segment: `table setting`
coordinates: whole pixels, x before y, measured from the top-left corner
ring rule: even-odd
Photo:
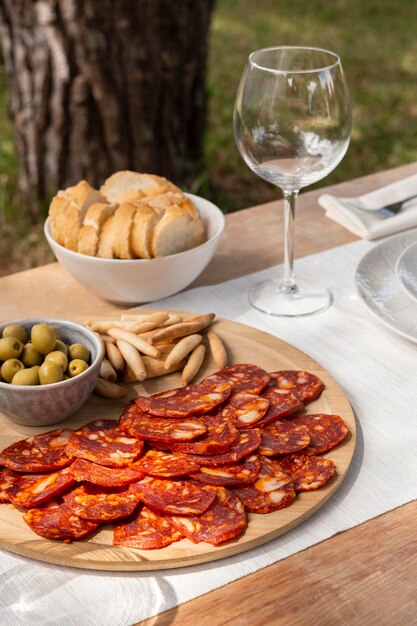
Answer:
[[[123,419],[127,404],[198,384],[222,372],[212,341],[220,341],[227,358],[226,368],[248,363],[269,373],[299,371],[323,381],[320,391],[300,405],[302,413],[341,419],[347,430],[322,456],[335,466],[335,474],[318,489],[301,492],[290,506],[274,509],[267,515],[249,512],[244,532],[218,544],[189,541],[187,533],[163,549],[148,550],[117,546],[107,525],[91,536],[66,543],[27,529],[18,510],[6,501],[0,521],[0,560],[2,624],[193,624],[200,611],[202,623],[223,624],[224,614],[218,603],[233,601],[242,606],[235,624],[304,623],[392,623],[394,612],[399,621],[411,619],[416,571],[409,551],[403,552],[415,529],[415,483],[417,426],[414,419],[415,385],[405,366],[413,361],[417,331],[417,163],[298,195],[303,188],[326,177],[347,153],[352,126],[349,96],[340,60],[335,53],[315,48],[285,47],[258,50],[250,55],[235,101],[234,126],[237,148],[254,173],[281,188],[284,200],[222,216],[217,206],[190,194],[176,195],[175,219],[196,223],[188,201],[196,206],[207,240],[161,258],[127,256],[118,242],[119,257],[86,256],[69,247],[66,233],[60,241],[61,208],[51,213],[44,233],[60,262],[0,279],[3,288],[2,325],[31,318],[34,324],[51,319],[66,320],[101,338],[102,354],[110,355],[105,342],[118,346],[126,360],[124,373],[107,380],[121,395],[93,395],[68,418],[35,426],[3,403],[9,382],[0,382],[1,448],[56,427],[78,432],[92,420]],[[134,326],[162,314],[160,326],[143,326],[144,342],[156,332],[168,336],[169,328],[189,324],[190,330],[176,336],[177,345],[200,333],[178,366],[162,376],[149,377],[149,346],[129,338]],[[140,183],[123,183],[123,199],[109,192],[111,176],[100,190],[99,202],[115,223],[118,207],[127,207]],[[133,364],[123,342],[133,341],[142,357],[143,374],[127,382],[126,372]],[[312,574],[302,565],[317,557],[322,571],[315,574],[318,598],[311,602]],[[386,519],[398,536],[382,540],[379,529]],[[298,566],[302,570],[280,590],[282,575]],[[191,359],[198,361],[190,381],[184,377]],[[387,569],[394,559],[403,559],[405,570]],[[155,206],[143,210],[140,219],[154,219]],[[94,343],[94,365],[100,357],[100,342]],[[67,212],[74,201],[68,188],[65,200]],[[77,378],[51,383],[65,388]],[[329,577],[333,580],[331,603],[326,588]],[[158,241],[172,242],[160,228]],[[342,577],[349,578],[349,594],[344,590]],[[137,208],[130,213],[130,225],[136,221]],[[203,317],[211,315],[210,321],[195,326]],[[248,598],[247,583],[257,592]],[[286,599],[296,603],[286,610]],[[115,464],[106,467],[116,475]],[[181,193],[169,188],[162,193]],[[391,520],[398,515],[398,528]]]

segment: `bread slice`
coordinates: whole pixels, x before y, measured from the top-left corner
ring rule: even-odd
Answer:
[[[169,190],[176,191],[180,191],[175,185],[164,178],[156,175],[146,174],[126,170],[118,172],[107,178],[105,182],[100,189],[101,193],[106,197],[108,201],[117,203],[130,202],[149,196],[154,196],[159,195]]]
[[[86,212],[82,228],[80,230],[78,240],[78,252],[95,257],[97,253],[100,231],[105,221],[115,212],[118,205],[100,202],[96,202],[90,206]]]
[[[49,209],[49,214],[52,238],[59,244],[64,245],[65,239],[66,208],[70,203],[70,199],[56,195],[52,200]]]
[[[137,205],[133,221],[131,232],[131,249],[135,257],[146,259],[151,258],[151,242],[154,228],[159,219],[159,215],[150,206],[144,205]]]
[[[205,240],[205,235],[203,226],[200,219],[193,216],[188,207],[181,207],[176,204],[168,208],[154,229],[151,244],[151,252],[153,257],[161,257],[166,256],[184,251],[202,244]]]
[[[132,259],[134,256],[131,246],[131,232],[134,218],[136,211],[136,207],[130,203],[123,203],[118,208],[114,214],[112,227],[113,229],[113,241],[112,245],[115,258],[126,259]]]
[[[113,225],[114,217],[113,213],[104,223],[100,231],[98,244],[96,256],[103,258],[113,259],[115,255],[113,250],[114,232]]]
[[[62,195],[74,201],[84,213],[94,202],[105,202],[106,200],[100,192],[92,187],[87,181],[81,180],[77,185],[69,187],[63,191],[59,191],[57,195]]]

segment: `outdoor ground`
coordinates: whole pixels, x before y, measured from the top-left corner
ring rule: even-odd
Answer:
[[[313,2],[306,0],[217,0],[211,32],[208,78],[209,115],[206,138],[206,171],[196,183],[193,191],[208,196],[228,212],[273,199],[278,194],[275,189],[255,176],[244,164],[235,146],[232,128],[232,113],[235,94],[248,54],[256,48],[278,45],[311,45],[332,49],[341,56],[351,95],[354,125],[350,148],[344,160],[330,176],[318,185],[328,184],[417,160],[417,14],[414,0],[317,0]],[[16,184],[17,166],[11,129],[7,119],[7,92],[4,69],[0,70],[0,275],[54,260],[43,239],[42,224],[30,227],[23,215]]]

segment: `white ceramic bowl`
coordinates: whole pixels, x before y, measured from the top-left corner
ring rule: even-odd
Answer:
[[[186,194],[194,203],[198,210],[205,229],[207,240],[201,245],[181,253],[157,259],[138,259],[128,260],[99,258],[85,255],[67,249],[56,242],[52,237],[48,218],[45,223],[44,231],[47,240],[57,259],[75,279],[96,295],[116,303],[131,305],[155,301],[179,292],[188,286],[204,269],[213,257],[225,224],[225,218],[220,209],[212,203],[200,197],[190,194]]]

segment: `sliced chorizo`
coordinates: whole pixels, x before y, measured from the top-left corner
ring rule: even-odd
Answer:
[[[303,455],[293,455],[283,458],[280,462],[283,470],[291,476],[294,486],[296,492],[303,492],[317,489],[326,484],[335,473],[335,466],[332,460],[327,458]]]
[[[73,513],[65,503],[51,503],[43,507],[30,509],[23,515],[25,523],[36,533],[45,538],[53,540],[61,540],[67,543],[83,538],[95,531],[100,524],[86,520],[80,518]]]
[[[114,528],[113,537],[113,544],[119,546],[141,549],[160,549],[169,545],[179,540],[183,537],[182,533],[174,527],[168,518],[145,506],[144,506],[128,520],[116,524]]]
[[[309,414],[297,416],[290,420],[292,424],[304,426],[309,430],[310,442],[309,446],[305,449],[305,453],[311,455],[315,455],[324,453],[332,449],[344,440],[347,435],[349,430],[345,422],[340,416],[332,414],[325,414],[321,413],[317,414]]]
[[[33,436],[18,441],[5,448],[0,454],[0,464],[12,470],[25,473],[36,472],[55,471],[71,464],[71,460],[67,455],[65,451],[68,442],[73,431],[69,429],[58,429]]]

